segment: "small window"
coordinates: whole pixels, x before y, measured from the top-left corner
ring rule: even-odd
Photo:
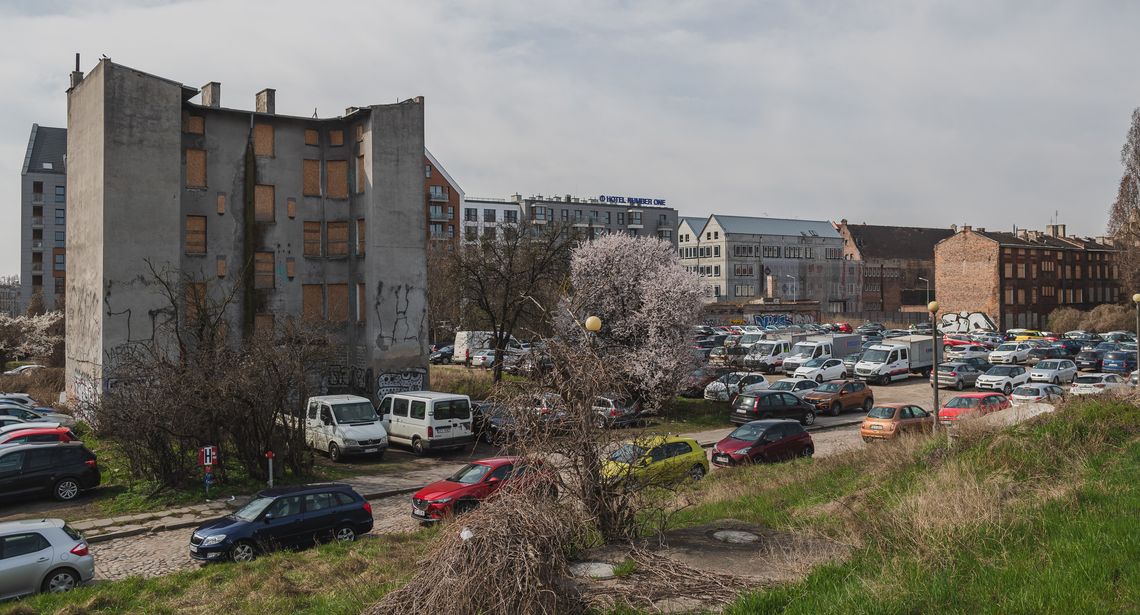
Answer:
[[[325,492],[325,493],[306,494],[303,499],[305,512],[315,512],[332,508],[337,505],[332,493]]]
[[[287,215],[291,220],[296,218],[296,199],[291,197],[287,199]]]
[[[318,321],[323,319],[324,315],[324,298],[322,285],[318,284],[302,284],[302,318],[308,321]]]
[[[330,130],[329,133],[329,142],[330,146],[342,146],[344,142],[343,130]]]
[[[365,156],[362,154],[357,157],[355,191],[358,195],[365,191],[366,170],[365,167]]]
[[[328,317],[331,322],[347,322],[349,319],[349,309],[348,284],[329,284],[327,288],[328,294]]]
[[[286,257],[286,274],[287,278],[291,280],[295,277],[295,257]]]
[[[303,159],[303,196],[321,196],[320,179],[320,161],[312,159]]]
[[[226,193],[222,192],[218,192],[216,199],[216,210],[218,215],[224,215],[226,210]]]
[[[274,258],[274,252],[270,251],[259,251],[255,253],[255,266],[254,271],[255,275],[254,284],[255,289],[271,289],[275,287]]]
[[[318,130],[312,129],[306,129],[304,132],[304,136],[305,144],[308,145],[315,146],[319,145],[319,134]]]
[[[337,199],[345,199],[349,197],[348,184],[347,168],[348,163],[344,160],[329,160],[326,165],[327,179],[327,194],[328,198]]]
[[[217,277],[222,278],[226,277],[227,271],[227,264],[226,257],[222,255],[218,255],[216,258],[216,273]]]
[[[402,398],[396,398],[393,403],[393,416],[407,417],[409,409],[409,400]]]
[[[303,224],[303,255],[307,257],[318,257],[322,255],[321,224],[319,221],[305,221]]]
[[[269,124],[260,123],[254,125],[254,152],[256,156],[274,157],[274,127]]]
[[[355,136],[357,142],[362,142],[364,139],[364,130],[362,124],[357,124],[355,127]]]
[[[345,493],[341,492],[335,492],[334,494],[336,501],[339,506],[346,506],[354,504],[357,501],[349,495]]]
[[[413,400],[411,403],[409,418],[421,420],[425,419],[426,415],[426,402],[419,400]]]
[[[207,152],[203,149],[187,149],[185,154],[186,164],[186,188],[207,188]]]
[[[357,283],[356,294],[356,320],[359,322],[363,322],[366,317],[366,287],[364,283]]]
[[[189,115],[187,118],[185,132],[192,134],[197,134],[201,135],[204,134],[204,117],[202,116]]]
[[[185,243],[184,251],[188,254],[206,254],[206,216],[186,216]]]
[[[255,220],[258,222],[273,222],[275,219],[275,186],[271,185],[255,185]]]
[[[361,256],[365,255],[366,241],[366,228],[365,219],[361,218],[356,221],[356,255]]]
[[[327,253],[328,256],[348,256],[348,221],[329,221],[327,225],[328,238]]]

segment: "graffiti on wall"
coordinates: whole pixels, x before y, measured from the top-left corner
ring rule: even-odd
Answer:
[[[373,378],[373,372],[371,367],[336,365],[330,365],[325,376],[325,390],[335,388],[346,389],[354,393],[365,395],[370,394],[370,384]]]
[[[423,390],[427,379],[427,370],[423,368],[410,368],[399,371],[381,373],[376,379],[376,399],[380,399],[384,396],[389,394],[410,391]]]
[[[426,306],[422,311],[418,322],[413,325],[416,315],[411,313],[412,293],[419,291],[407,284],[394,286],[390,289],[392,306],[394,307],[390,318],[383,310],[385,286],[383,282],[378,282],[374,307],[377,320],[377,331],[376,344],[379,349],[385,351],[392,347],[411,341],[422,345],[424,318],[426,314]]]
[[[814,314],[808,313],[797,313],[791,314],[786,313],[782,314],[761,314],[753,315],[753,320],[755,325],[763,327],[772,326],[786,326],[808,324],[815,322]]]
[[[939,325],[939,330],[944,333],[965,333],[977,331],[997,331],[997,327],[987,314],[980,312],[963,312],[942,314]]]

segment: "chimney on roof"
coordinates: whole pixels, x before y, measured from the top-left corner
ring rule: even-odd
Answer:
[[[70,87],[73,88],[77,86],[83,79],[84,75],[80,68],[80,53],[75,53],[75,68],[70,77]]]
[[[215,108],[220,108],[220,90],[221,86],[219,82],[210,82],[201,87],[201,104],[206,107]]]
[[[266,88],[256,94],[255,101],[255,111],[259,113],[271,114],[275,114],[275,89]]]
[[[956,233],[958,232],[958,228],[956,224],[951,224],[950,226],[950,230],[954,233]]]
[[[1043,233],[1040,231],[1034,230],[1027,231],[1028,240],[1035,242],[1038,242],[1042,239]]]
[[[978,227],[976,230],[976,232],[985,232],[986,229],[983,227]]]
[[[967,232],[972,231],[972,226],[970,225],[963,225],[962,230],[963,232]]]
[[[1015,233],[1018,238],[1024,240],[1029,240],[1029,231],[1026,229],[1015,229]]]
[[[842,220],[841,218],[840,224],[843,226],[847,226],[848,222],[849,221],[845,218],[843,218]]]
[[[1066,225],[1062,224],[1050,224],[1046,226],[1046,232],[1050,237],[1065,238],[1066,236]]]
[[[565,198],[564,202],[568,202],[567,203],[571,202],[572,195],[568,194],[564,196],[566,197]]]

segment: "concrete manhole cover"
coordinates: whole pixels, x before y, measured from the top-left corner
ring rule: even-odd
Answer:
[[[754,543],[760,540],[759,536],[750,532],[734,530],[721,530],[713,533],[713,537],[722,542],[733,544],[745,544]]]
[[[586,562],[569,566],[571,573],[575,576],[596,579],[610,579],[615,577],[613,565],[602,562]]]

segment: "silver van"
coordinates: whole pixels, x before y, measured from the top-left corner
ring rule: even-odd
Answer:
[[[387,395],[379,402],[381,419],[391,441],[409,445],[415,454],[422,455],[429,450],[454,449],[474,443],[475,437],[472,427],[471,405],[469,396],[429,391],[414,391]]]

